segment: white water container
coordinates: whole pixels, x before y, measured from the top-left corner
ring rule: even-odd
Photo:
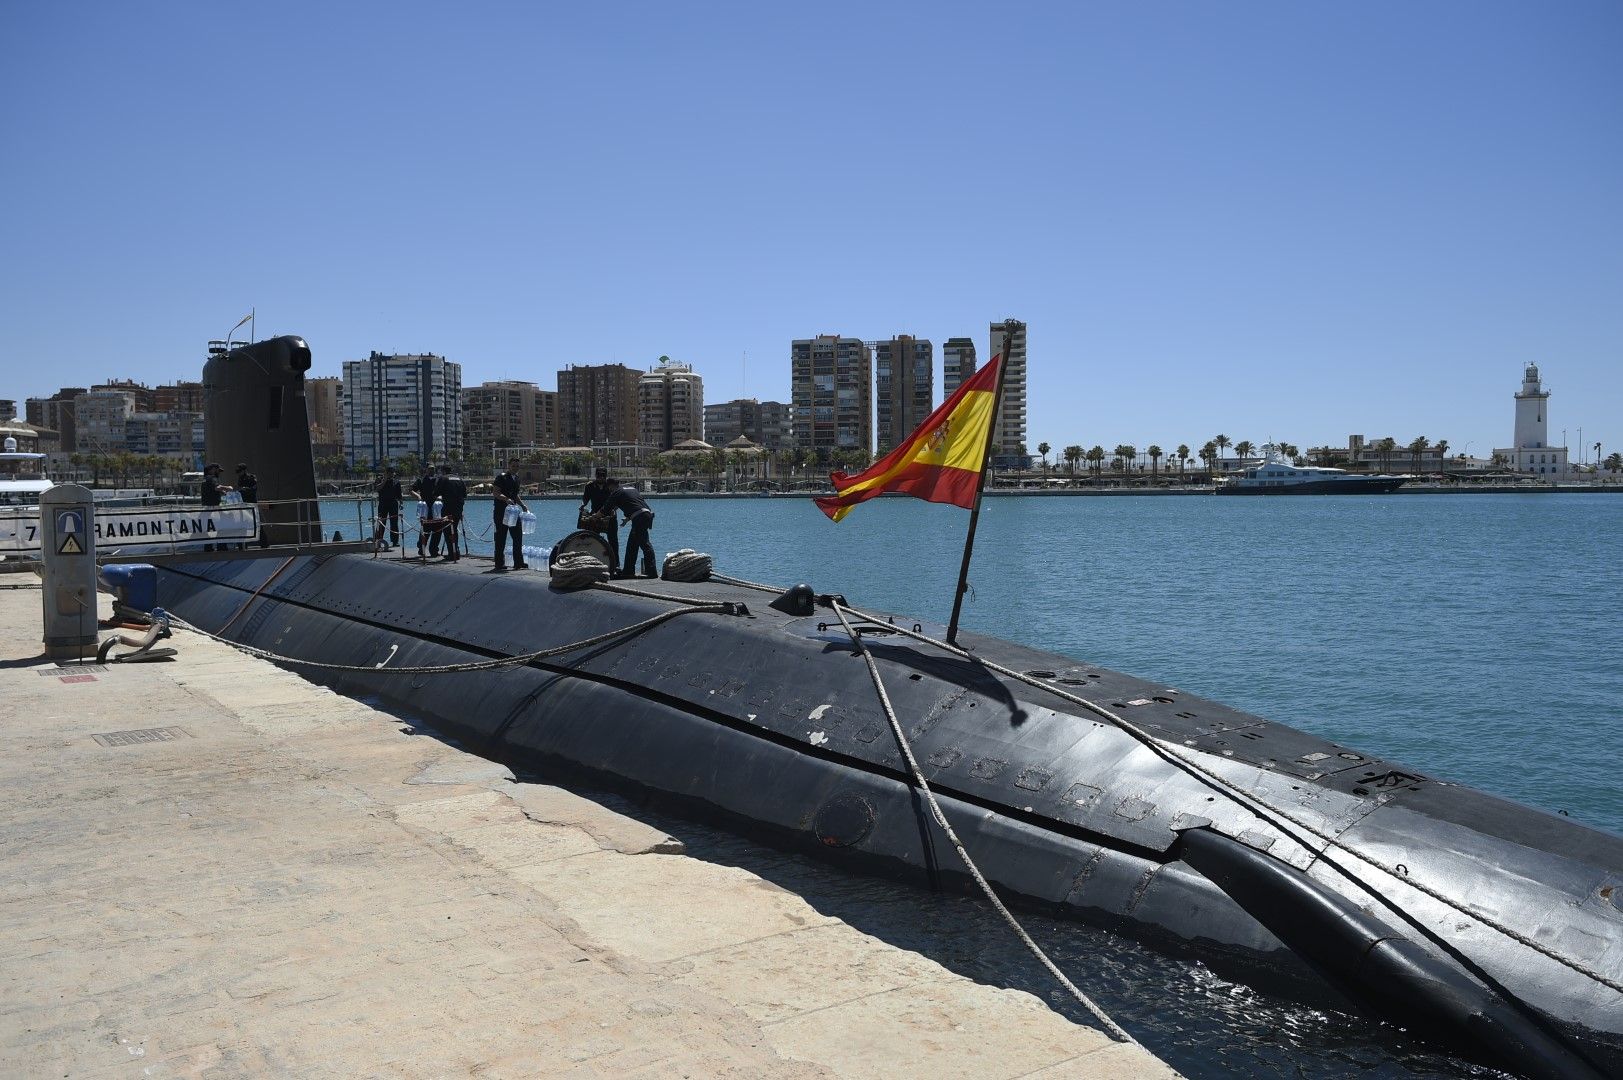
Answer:
[[[510,528],[518,525],[520,521],[520,511],[518,505],[510,503],[506,506],[503,517],[503,522],[505,526]]]
[[[241,505],[243,500],[240,492],[234,490],[222,493],[221,498],[222,505]]]
[[[432,508],[432,517],[437,519],[443,517],[443,501],[436,499]]]
[[[429,508],[426,502],[419,500],[416,505],[417,518],[420,522],[428,519]]]
[[[518,516],[524,527],[530,527],[535,525],[537,519],[533,512],[525,511]]]

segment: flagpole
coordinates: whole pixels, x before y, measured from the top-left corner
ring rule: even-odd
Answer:
[[[968,525],[952,613],[946,636],[947,643],[955,645],[963,599],[968,589],[967,576],[971,558],[983,493],[990,468],[990,460],[999,420],[1005,378],[1010,362],[1009,354],[1014,334],[1014,321],[1005,319],[1003,343],[999,356],[999,371],[993,399],[992,417],[988,429],[974,503]]]

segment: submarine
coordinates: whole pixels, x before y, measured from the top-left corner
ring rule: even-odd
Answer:
[[[284,336],[213,357],[204,370],[210,460],[252,460],[265,484],[289,461],[270,548],[154,557],[159,606],[177,622],[256,653],[346,695],[384,701],[477,753],[523,770],[623,789],[761,841],[935,888],[973,889],[956,837],[998,895],[1022,907],[1114,930],[1274,994],[1387,1019],[1485,1064],[1528,1077],[1623,1076],[1623,838],[1136,677],[969,631],[947,645],[943,627],[792,583],[759,584],[712,573],[704,581],[636,580],[560,589],[543,573],[495,574],[475,558],[424,567],[321,541],[311,478],[302,386],[311,351],[301,339]]]

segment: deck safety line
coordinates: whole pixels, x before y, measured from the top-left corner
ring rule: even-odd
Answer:
[[[843,627],[862,655],[888,721],[907,762],[915,783],[926,799],[934,819],[953,845],[959,857],[989,901],[1022,942],[1060,984],[1118,1041],[1137,1046],[1138,1042],[1122,1028],[1095,1002],[1069,979],[1029,934],[997,895],[972,858],[939,804],[914,755],[883,683],[877,664],[861,635],[845,617],[845,606],[837,603],[832,606]]]
[[[232,640],[193,624],[163,609],[154,610],[154,618],[167,618],[173,626],[193,631],[255,657],[283,664],[337,671],[396,674],[436,674],[494,670],[525,665],[545,658],[576,651],[640,632],[682,615],[700,613],[731,614],[736,610],[734,605],[722,602],[688,605],[663,612],[642,621],[578,641],[528,653],[457,664],[377,668],[372,665],[345,665],[290,657]]]

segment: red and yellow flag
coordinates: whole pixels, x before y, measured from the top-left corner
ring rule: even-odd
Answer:
[[[852,477],[838,471],[830,476],[838,495],[815,499],[817,506],[837,523],[858,504],[886,492],[899,492],[930,501],[973,508],[984,464],[1002,358],[995,357],[965,382],[905,440],[867,469]]]

